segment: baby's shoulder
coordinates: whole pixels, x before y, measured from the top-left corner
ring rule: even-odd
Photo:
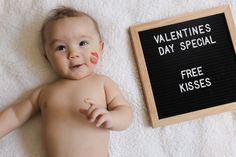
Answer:
[[[96,76],[98,80],[100,80],[102,82],[106,83],[110,82],[114,82],[111,78],[105,75],[101,74],[97,74]]]
[[[36,90],[41,91],[39,92],[43,92],[46,91],[54,86],[55,82],[49,82],[51,83],[44,84],[37,88]]]
[[[105,75],[98,75],[99,79],[103,82],[104,88],[108,90],[109,89],[118,89],[118,86],[116,82],[114,81],[113,80],[113,79]]]
[[[52,82],[50,83],[44,84],[40,86],[33,90],[33,93],[32,91],[31,96],[33,96],[33,97],[37,95],[39,98],[41,94],[46,92],[47,91],[51,88],[52,88],[52,87],[54,83]]]
[[[42,90],[48,85],[44,85],[40,86],[33,90],[31,94],[29,95],[29,99],[32,103],[33,104],[37,103],[40,98],[40,96],[42,92]]]
[[[95,77],[101,80],[105,80],[105,79],[109,78],[109,77],[103,74],[96,74]]]

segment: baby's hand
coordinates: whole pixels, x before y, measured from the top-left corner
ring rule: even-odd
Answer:
[[[86,116],[88,120],[92,123],[95,123],[96,127],[103,127],[109,129],[112,127],[112,118],[111,114],[106,108],[98,107],[96,106],[98,106],[94,101],[90,99],[86,99],[85,102],[86,104],[87,102],[90,106],[87,110],[85,109],[80,109],[80,112]]]

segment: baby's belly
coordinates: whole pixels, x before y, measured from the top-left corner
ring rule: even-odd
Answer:
[[[43,133],[45,144],[47,155],[49,157],[107,157],[108,155],[109,135],[109,131],[106,129],[97,128],[92,124],[91,124],[84,118],[77,117],[77,118],[70,116],[63,115],[59,115],[53,118],[51,114],[50,119],[46,117],[43,117]]]

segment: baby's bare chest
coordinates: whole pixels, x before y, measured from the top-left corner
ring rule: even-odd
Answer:
[[[41,95],[40,104],[41,111],[44,113],[61,115],[64,114],[71,114],[75,112],[79,112],[80,109],[88,109],[90,105],[84,101],[89,98],[90,99],[94,100],[95,103],[100,107],[106,107],[106,98],[104,88],[101,84],[96,84],[90,83],[92,84],[81,84],[77,85],[72,84],[68,84],[61,86],[54,86],[51,88],[49,88]]]

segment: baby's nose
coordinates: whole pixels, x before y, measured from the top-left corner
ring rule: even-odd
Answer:
[[[75,50],[71,50],[69,53],[68,59],[69,58],[70,59],[79,58],[80,56],[79,52]]]

